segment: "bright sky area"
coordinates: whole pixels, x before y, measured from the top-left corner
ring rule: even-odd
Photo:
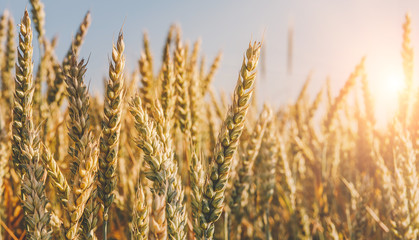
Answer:
[[[202,41],[202,51],[207,57],[208,61],[213,59],[219,50],[223,50],[223,58],[220,69],[215,78],[214,87],[232,92],[241,63],[243,54],[250,40],[261,40],[263,35],[266,49],[266,77],[258,83],[258,96],[260,100],[267,100],[276,105],[288,103],[295,99],[309,72],[313,70],[312,82],[309,88],[312,97],[322,86],[329,75],[336,94],[360,59],[366,55],[366,68],[373,93],[376,97],[377,113],[386,117],[395,107],[396,96],[388,89],[395,88],[391,79],[401,80],[402,76],[401,56],[402,28],[405,13],[410,11],[412,18],[412,42],[414,47],[419,45],[419,13],[419,1],[362,0],[340,1],[333,0],[253,1],[249,0],[235,1],[138,1],[74,0],[70,1],[56,0],[44,0],[46,16],[46,31],[48,38],[58,34],[59,40],[57,55],[62,58],[70,45],[71,39],[84,15],[89,9],[92,14],[92,24],[81,52],[81,57],[90,57],[86,78],[93,93],[103,91],[102,80],[107,72],[107,64],[112,44],[122,25],[126,44],[127,67],[130,72],[136,67],[141,49],[143,31],[147,30],[150,36],[152,49],[156,60],[154,64],[159,66],[163,43],[169,27],[172,23],[180,23],[184,38],[193,42],[200,37]],[[17,23],[26,7],[31,8],[27,0],[0,0],[0,10],[7,8],[13,15]],[[286,65],[288,29],[291,23],[294,27],[293,44],[293,64],[292,74],[288,74]],[[418,59],[416,50],[414,59]]]

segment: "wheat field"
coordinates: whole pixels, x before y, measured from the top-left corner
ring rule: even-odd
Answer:
[[[29,239],[264,239],[419,239],[419,104],[419,92],[413,86],[413,45],[410,40],[411,18],[405,15],[401,40],[404,77],[404,88],[399,92],[398,108],[385,127],[378,127],[364,59],[362,55],[338,93],[333,93],[328,80],[315,96],[309,96],[310,76],[306,80],[295,102],[278,107],[257,101],[258,64],[263,43],[252,41],[237,60],[242,62],[234,89],[227,89],[228,94],[219,94],[212,85],[222,60],[221,52],[210,62],[206,62],[198,40],[189,46],[183,37],[179,25],[171,25],[161,53],[152,53],[148,34],[144,34],[142,51],[132,71],[126,70],[124,34],[122,28],[109,50],[110,58],[102,96],[91,96],[85,77],[90,65],[88,59],[79,54],[92,20],[89,12],[83,17],[64,58],[56,55],[56,39],[48,39],[45,34],[45,13],[41,0],[31,0],[18,19],[14,19],[5,8],[2,12],[0,21],[0,239],[12,240]],[[34,59],[34,50],[40,51],[39,59]]]

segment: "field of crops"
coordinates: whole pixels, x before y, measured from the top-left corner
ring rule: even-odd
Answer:
[[[363,57],[355,64],[340,92],[333,93],[328,81],[315,96],[309,96],[310,75],[302,87],[297,99],[291,104],[274,107],[268,103],[257,103],[258,66],[263,42],[250,42],[237,61],[242,63],[234,89],[225,89],[226,94],[219,93],[212,85],[223,56],[205,61],[198,40],[189,46],[178,25],[171,26],[161,53],[151,52],[148,35],[144,33],[142,51],[132,72],[125,68],[125,48],[123,28],[108,51],[110,57],[104,86],[105,92],[100,96],[91,96],[85,74],[89,69],[88,56],[79,56],[92,20],[89,11],[82,20],[64,57],[55,55],[56,39],[48,39],[45,34],[45,16],[43,3],[39,0],[31,0],[16,20],[3,8],[0,22],[0,239],[14,240],[27,239],[265,239],[419,239],[419,93],[414,86],[410,15],[406,15],[400,40],[404,75],[404,87],[399,93],[398,108],[385,127],[378,127],[374,109],[376,103],[372,96]],[[39,60],[32,57],[35,50],[40,52]]]

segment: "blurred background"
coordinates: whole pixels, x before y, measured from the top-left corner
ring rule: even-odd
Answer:
[[[76,0],[70,1],[44,0],[46,16],[46,33],[49,38],[58,35],[59,41],[56,53],[61,60],[68,48],[81,20],[89,9],[92,14],[92,23],[81,52],[81,57],[90,58],[86,80],[90,82],[91,93],[101,93],[103,89],[102,79],[106,76],[112,41],[115,41],[119,30],[123,27],[126,49],[127,69],[131,72],[137,67],[142,44],[142,33],[148,31],[156,65],[160,66],[163,43],[171,23],[177,23],[182,27],[183,37],[192,44],[198,37],[202,39],[201,51],[206,57],[208,66],[220,50],[224,53],[221,66],[215,77],[214,86],[229,93],[233,91],[244,52],[250,40],[264,41],[264,48],[259,73],[258,91],[257,96],[260,101],[267,100],[276,105],[285,104],[295,99],[310,72],[312,72],[312,79],[309,89],[312,97],[325,84],[326,78],[330,77],[332,90],[336,94],[361,58],[366,55],[366,69],[376,104],[376,113],[379,122],[384,123],[386,118],[392,114],[397,104],[397,89],[401,88],[403,80],[402,61],[400,52],[402,40],[402,26],[407,12],[411,13],[412,23],[411,41],[414,47],[419,45],[419,13],[419,2],[413,0],[409,1],[371,0],[334,1],[330,0],[305,1],[301,0],[287,1],[191,1],[136,1]],[[0,10],[7,8],[18,22],[29,2],[25,0],[0,0]],[[38,48],[33,59],[38,62]],[[416,51],[414,59],[418,59]]]

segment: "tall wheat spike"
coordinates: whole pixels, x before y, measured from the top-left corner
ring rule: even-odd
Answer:
[[[189,65],[188,75],[189,87],[188,91],[189,96],[191,121],[190,128],[191,139],[193,146],[197,146],[200,141],[200,134],[199,128],[201,123],[202,111],[202,105],[203,99],[201,92],[201,80],[199,77],[198,67],[197,60],[198,62],[198,57],[201,41],[197,40],[194,45],[193,51]]]
[[[28,236],[29,239],[50,239],[51,235],[49,223],[50,219],[50,215],[46,209],[47,202],[44,185],[45,181],[44,168],[39,162],[39,140],[38,133],[34,130],[32,116],[33,79],[32,72],[33,68],[32,59],[33,54],[31,21],[26,9],[20,25],[18,56],[18,61],[16,65],[15,92],[13,112],[13,141],[12,145],[13,155],[13,159],[16,170],[21,174],[21,181],[22,203],[24,211]]]
[[[213,62],[207,75],[202,80],[202,94],[205,95],[207,90],[208,90],[215,75],[215,74],[219,67],[222,57],[222,52],[219,52]]]
[[[252,46],[249,42],[249,46],[243,59],[242,67],[239,76],[234,93],[234,97],[233,104],[230,108],[221,130],[214,153],[213,161],[211,162],[210,171],[207,176],[204,188],[204,193],[202,203],[202,208],[205,218],[199,220],[204,229],[203,236],[198,236],[198,238],[207,238],[212,239],[214,232],[214,223],[220,218],[223,208],[223,203],[225,196],[225,189],[229,177],[232,158],[237,148],[239,138],[243,130],[245,119],[250,102],[253,90],[253,86],[256,75],[255,69],[257,65],[260,53],[260,44],[255,42]]]
[[[53,84],[48,88],[47,95],[47,101],[50,105],[54,103],[60,105],[64,97],[64,90],[65,86],[63,84],[65,80],[66,76],[66,71],[68,71],[70,67],[72,54],[78,56],[81,46],[87,33],[87,31],[91,23],[91,16],[90,12],[87,12],[73,40],[71,45],[66,54],[62,63],[62,68],[59,67],[59,65],[55,64],[55,71],[56,77]]]
[[[45,19],[44,4],[39,0],[30,0],[30,3],[32,6],[31,12],[32,14],[35,26],[35,28],[38,34],[38,37],[39,45],[42,46],[44,37],[45,37],[45,27],[44,29],[45,23]]]
[[[356,82],[357,77],[361,75],[364,71],[364,64],[365,58],[362,58],[361,62],[356,66],[354,72],[351,73],[344,86],[340,91],[338,96],[334,99],[327,111],[327,116],[325,120],[324,126],[329,129],[330,129],[331,125],[335,119],[337,112],[341,106],[344,100],[348,94],[351,89],[352,89]]]
[[[401,53],[403,61],[403,67],[405,78],[405,89],[400,94],[399,107],[398,112],[399,110],[399,120],[404,126],[408,126],[411,115],[410,110],[411,112],[412,103],[411,105],[413,94],[413,75],[414,53],[413,48],[411,42],[410,36],[411,32],[411,19],[409,14],[405,14],[405,22],[403,25],[403,36],[402,49]]]
[[[148,46],[148,35],[144,34],[144,52],[141,53],[141,56],[139,62],[139,67],[141,75],[141,79],[142,87],[140,88],[140,92],[143,99],[143,103],[147,108],[148,109],[152,106],[154,97],[154,93],[153,91],[155,90],[153,76],[152,58]]]
[[[242,203],[244,202],[242,198],[243,192],[246,192],[250,184],[251,171],[252,169],[262,143],[262,139],[264,135],[267,123],[269,122],[272,115],[271,109],[266,105],[265,105],[263,110],[254,128],[247,145],[246,149],[243,153],[243,155],[240,160],[236,177],[233,181],[234,189],[233,187],[230,207],[233,215],[238,224],[240,225],[243,215],[243,208]]]
[[[153,182],[152,192],[153,196],[152,212],[150,216],[149,235],[150,239],[167,239],[167,223],[165,214],[166,210],[165,201],[167,193],[167,172],[169,167],[167,163],[168,159],[162,157],[162,147],[160,142],[158,141],[156,127],[154,123],[149,118],[147,113],[144,109],[139,96],[135,96],[130,103],[130,112],[133,116],[135,120],[135,126],[138,135],[137,144],[138,147],[144,151],[144,160],[147,164],[148,168],[144,175]]]
[[[149,223],[149,212],[147,206],[143,188],[141,184],[142,183],[139,183],[139,187],[137,189],[135,203],[134,208],[133,219],[131,225],[131,229],[132,239],[135,240],[143,240],[148,239]]]
[[[180,129],[184,133],[190,129],[190,115],[189,108],[190,102],[189,104],[188,83],[186,77],[186,62],[185,49],[182,45],[179,29],[176,36],[176,47],[174,55],[174,59],[175,69],[174,67],[175,75],[175,93],[176,99],[175,112],[178,125]]]
[[[16,52],[15,43],[15,25],[12,17],[9,15],[8,22],[7,41],[6,43],[5,62],[1,72],[1,78],[2,82],[1,89],[2,95],[1,93],[2,98],[7,102],[6,107],[11,106],[13,101],[13,70],[15,62],[15,56]]]
[[[102,201],[104,206],[104,239],[107,239],[107,223],[109,218],[108,213],[110,207],[115,197],[116,175],[115,169],[117,165],[122,113],[122,105],[124,93],[124,72],[125,58],[123,52],[125,47],[122,34],[120,32],[116,45],[113,46],[112,53],[112,62],[109,63],[109,79],[106,86],[106,91],[104,107],[104,115],[102,125],[102,134],[100,140],[100,145],[99,166],[98,179],[100,183],[99,188],[99,197]]]
[[[68,215],[64,222],[64,226],[66,230],[66,235],[67,239],[77,239],[81,222],[81,218],[87,202],[93,189],[94,181],[97,168],[98,153],[96,143],[93,139],[92,133],[89,129],[89,116],[87,113],[89,106],[89,96],[83,79],[86,71],[86,65],[83,59],[78,63],[74,54],[70,60],[70,68],[67,72],[66,82],[69,101],[69,112],[70,120],[68,124],[68,135],[73,140],[69,148],[69,153],[72,158],[71,175],[70,179],[71,183],[72,193],[69,198],[69,206],[67,210]]]
[[[202,162],[202,157],[198,157],[197,153],[192,149],[191,160],[189,170],[189,176],[191,184],[191,194],[190,192],[191,197],[192,217],[193,231],[196,237],[203,236],[203,231],[205,231],[200,224],[200,219],[206,218],[205,217],[202,212],[202,200],[204,181],[205,174]],[[191,149],[195,148],[191,145]]]
[[[170,121],[170,124],[173,124],[173,121],[175,105],[176,101],[175,96],[175,89],[174,85],[175,81],[173,66],[173,63],[170,57],[169,49],[167,49],[165,60],[165,62],[163,62],[162,71],[162,90],[161,94],[160,99],[162,105],[164,117],[167,121]]]
[[[10,13],[6,10],[5,9],[0,17],[0,70],[4,71],[3,70],[5,62],[5,58],[4,54],[5,54],[4,50],[5,50],[4,46],[7,34],[7,26],[9,14]]]
[[[156,127],[157,135],[161,143],[163,152],[162,151],[162,156],[167,165],[167,183],[166,206],[166,213],[168,236],[171,239],[186,239],[185,227],[187,222],[186,212],[184,202],[184,193],[181,179],[178,170],[178,166],[175,160],[171,136],[171,125],[169,121],[164,118],[164,114],[162,108],[157,101],[157,105],[154,107],[153,116],[156,122]]]

